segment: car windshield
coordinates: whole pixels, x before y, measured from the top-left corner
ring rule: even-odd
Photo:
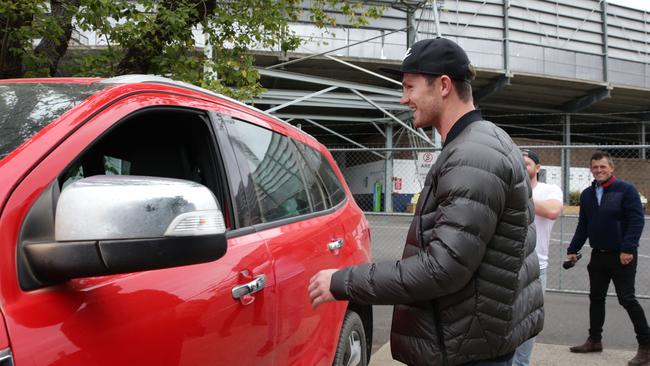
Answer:
[[[89,85],[66,83],[4,83],[0,82],[0,160],[51,122],[98,90],[105,88],[110,85],[98,83]]]

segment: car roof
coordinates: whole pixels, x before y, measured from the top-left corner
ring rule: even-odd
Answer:
[[[77,84],[81,84],[88,85],[93,84],[99,82],[104,79],[96,77],[52,77],[50,78],[27,78],[5,79],[0,79],[0,83],[54,83]]]
[[[321,144],[312,136],[287,122],[282,120],[277,117],[257,108],[222,94],[186,82],[174,80],[166,77],[144,74],[130,74],[104,79],[96,79],[97,82],[104,84],[133,84],[137,83],[150,84],[159,84],[173,86],[209,95],[229,102],[242,107],[247,110],[253,110],[258,113],[262,114],[269,118],[275,122],[292,129],[298,131],[301,136],[306,136],[319,145]],[[85,82],[81,78],[78,82]]]
[[[40,78],[27,78],[5,79],[0,79],[0,83],[54,83],[83,84],[88,85],[96,83],[107,84],[126,84],[145,83],[162,84],[174,86],[195,91],[213,96],[247,108],[251,108],[272,118],[283,123],[287,123],[266,112],[227,96],[186,82],[179,81],[165,77],[155,75],[141,74],[130,74],[108,78],[90,77],[62,77]]]
[[[300,135],[307,137],[317,144],[321,145],[313,136],[283,120],[264,111],[222,94],[185,82],[179,81],[169,78],[155,75],[143,74],[129,74],[109,78],[91,77],[60,77],[38,78],[2,79],[0,83],[60,83],[90,85],[96,83],[114,85],[143,83],[141,84],[157,84],[173,86],[197,92],[221,99],[242,107],[246,110],[251,110],[264,115],[275,122],[292,129],[298,131]]]

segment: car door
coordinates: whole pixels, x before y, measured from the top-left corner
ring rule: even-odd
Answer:
[[[136,174],[188,179],[207,184],[213,190],[225,213],[229,228],[228,252],[217,261],[194,265],[133,273],[70,280],[64,283],[33,290],[24,290],[15,275],[20,270],[10,261],[4,261],[1,291],[15,364],[58,365],[189,365],[242,364],[269,365],[273,363],[276,299],[275,280],[270,253],[263,237],[238,224],[236,203],[242,194],[231,182],[240,181],[239,172],[223,162],[217,138],[219,133],[208,121],[206,110],[221,108],[216,104],[176,94],[151,92],[133,95],[102,105],[95,104],[96,114],[86,122],[68,121],[69,125],[79,126],[26,176],[11,195],[0,218],[0,233],[8,242],[20,244],[20,227],[37,199],[52,181],[64,189],[67,182],[94,174]],[[257,284],[256,293],[233,296],[233,290],[244,284]],[[5,258],[21,257],[16,247],[2,246],[1,256]]]
[[[227,124],[242,174],[252,187],[246,190],[256,220],[256,231],[268,244],[273,260],[279,305],[277,311],[278,328],[276,352],[276,364],[296,364],[322,365],[331,364],[346,303],[333,303],[314,310],[311,306],[307,289],[310,278],[321,269],[341,267],[346,253],[343,225],[340,221],[341,206],[331,203],[325,189],[318,176],[307,163],[296,145],[297,141],[278,132],[244,120],[231,118]]]

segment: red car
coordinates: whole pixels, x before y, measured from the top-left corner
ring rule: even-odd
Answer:
[[[366,365],[372,341],[372,307],[336,301],[312,310],[307,289],[309,278],[321,269],[345,267],[370,260],[370,229],[329,152],[311,136],[265,113],[209,91],[163,78],[148,76],[126,76],[102,80],[97,78],[0,80],[0,309],[0,364],[43,365]]]

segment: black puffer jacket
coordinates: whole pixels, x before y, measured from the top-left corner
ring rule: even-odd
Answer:
[[[427,177],[407,239],[402,260],[351,267],[334,273],[331,290],[335,297],[361,303],[395,304],[391,337],[391,349],[394,358],[410,365],[456,365],[479,360],[488,360],[513,351],[518,345],[540,332],[543,325],[543,298],[535,248],[534,210],[531,187],[527,178],[521,152],[504,131],[487,121],[479,121],[470,124],[444,148]]]

